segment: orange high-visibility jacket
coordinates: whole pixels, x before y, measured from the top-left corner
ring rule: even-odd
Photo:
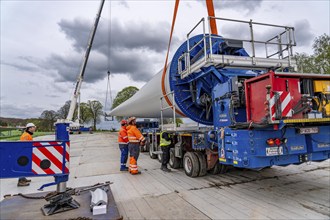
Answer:
[[[33,141],[33,139],[32,135],[26,132],[26,131],[21,135],[20,140],[21,141]]]
[[[128,143],[128,139],[126,127],[124,126],[123,125],[120,129],[119,133],[118,134],[118,143],[121,144],[126,144]]]
[[[128,128],[127,129],[128,139],[130,143],[139,143],[140,141],[144,141],[145,139],[143,135],[141,133],[136,127],[135,125],[130,125],[126,127]]]

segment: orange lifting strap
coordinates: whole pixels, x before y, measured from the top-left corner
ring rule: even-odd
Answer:
[[[172,106],[172,104],[168,97],[166,93],[165,84],[165,78],[167,67],[168,57],[171,43],[172,37],[173,32],[176,18],[178,8],[179,4],[179,0],[176,0],[175,5],[174,12],[173,16],[171,29],[169,42],[168,44],[168,48],[165,63],[163,70],[161,82],[162,88],[162,92],[165,99],[169,106]],[[182,112],[177,109],[175,111],[182,116],[185,116]]]
[[[215,17],[213,2],[213,0],[206,0],[206,3],[208,12],[208,16],[211,17]],[[214,18],[210,18],[210,22],[211,32],[212,34],[216,35],[218,34],[217,30],[216,21]]]
[[[176,0],[175,3],[174,12],[173,16],[171,29],[169,42],[168,44],[168,48],[165,63],[163,70],[161,83],[162,85],[162,92],[165,99],[169,106],[172,106],[172,104],[168,97],[166,93],[165,84],[165,78],[167,67],[168,57],[171,43],[173,31],[174,29],[176,17],[180,0]],[[208,12],[208,16],[213,17],[215,17],[213,2],[213,0],[206,0],[206,3]],[[216,19],[212,18],[210,20],[211,33],[217,35]],[[177,109],[175,111],[182,116],[185,116],[182,112]]]

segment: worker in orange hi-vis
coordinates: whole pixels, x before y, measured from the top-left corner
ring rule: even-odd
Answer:
[[[120,171],[128,171],[128,167],[126,167],[127,160],[128,158],[128,143],[127,126],[127,121],[125,120],[121,120],[121,127],[118,134],[118,140],[119,148],[121,152],[121,162]]]
[[[145,143],[145,138],[137,128],[136,125],[136,119],[135,117],[131,117],[128,119],[128,123],[127,130],[128,138],[129,142],[128,147],[130,155],[130,157],[129,172],[133,175],[139,174],[142,172],[138,171],[137,161],[139,156],[140,150],[140,145],[142,145],[142,147]]]
[[[24,132],[21,136],[20,139],[20,141],[33,141],[33,137],[32,136],[36,129],[36,126],[32,123],[28,123]],[[29,182],[31,182],[31,180],[27,179],[24,177],[20,177],[18,181],[17,186],[21,187],[22,186],[29,186]]]

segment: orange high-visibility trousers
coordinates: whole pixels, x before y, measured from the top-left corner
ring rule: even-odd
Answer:
[[[132,175],[137,174],[138,174],[138,170],[137,163],[136,159],[134,157],[130,157],[129,171]]]

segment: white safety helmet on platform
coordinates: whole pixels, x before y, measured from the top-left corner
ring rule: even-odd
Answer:
[[[26,126],[26,128],[33,127],[37,127],[33,124],[35,123],[28,123]]]

